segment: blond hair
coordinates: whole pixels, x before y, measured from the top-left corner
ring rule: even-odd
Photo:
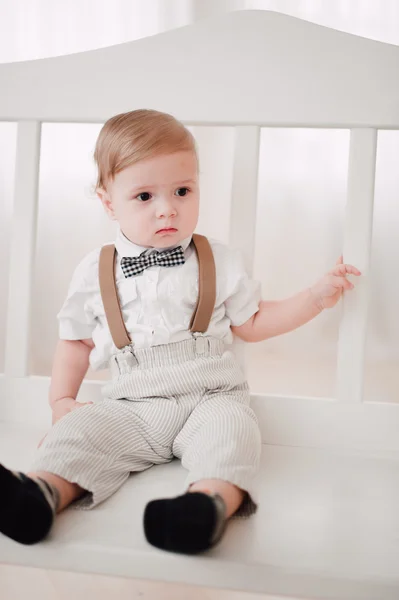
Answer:
[[[171,115],[153,110],[142,109],[120,114],[109,119],[102,128],[97,140],[94,155],[94,159],[98,169],[97,188],[105,189],[106,182],[125,168],[147,158],[162,154],[167,154],[182,151],[192,151],[196,153],[195,139],[185,126]]]

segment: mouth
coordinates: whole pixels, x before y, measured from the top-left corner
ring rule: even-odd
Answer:
[[[169,227],[171,228],[163,228],[157,231],[156,230],[156,234],[171,233],[176,233],[177,231],[177,229],[175,228]]]

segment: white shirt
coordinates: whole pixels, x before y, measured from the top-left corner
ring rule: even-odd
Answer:
[[[125,325],[134,347],[141,348],[181,341],[191,338],[189,324],[196,305],[198,294],[198,259],[189,237],[180,243],[185,252],[185,264],[172,267],[152,266],[139,275],[125,278],[120,265],[121,257],[138,256],[147,249],[130,242],[120,230],[114,243],[117,250],[116,281]],[[95,345],[90,355],[90,364],[93,369],[107,368],[109,359],[117,350],[113,342],[107,323],[99,286],[99,257],[101,248],[97,248],[84,257],[75,270],[71,281],[66,299],[58,315],[60,339],[69,340],[92,339]],[[217,283],[215,308],[206,334],[223,340],[229,345],[233,339],[230,325],[240,326],[258,311],[260,298],[260,284],[247,276],[241,253],[213,240],[209,240],[215,259]]]

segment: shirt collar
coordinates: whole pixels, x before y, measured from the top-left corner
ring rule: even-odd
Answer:
[[[148,250],[150,251],[154,248],[147,248],[136,244],[128,239],[123,233],[119,227],[115,242],[115,246],[120,258],[125,257],[135,257]],[[167,248],[160,248],[160,250],[165,250],[174,248],[178,246],[182,246],[184,252],[189,245],[192,239],[192,235],[183,240],[179,243]]]

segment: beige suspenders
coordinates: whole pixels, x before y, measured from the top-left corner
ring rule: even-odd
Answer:
[[[211,247],[206,237],[198,234],[193,234],[192,240],[198,257],[199,269],[199,292],[196,306],[190,322],[190,332],[195,333],[206,333],[213,313],[216,296],[216,273],[214,259]],[[116,249],[112,243],[101,248],[99,263],[99,278],[101,295],[108,324],[115,346],[120,349],[131,344],[131,340],[124,324],[115,279],[115,271]]]

